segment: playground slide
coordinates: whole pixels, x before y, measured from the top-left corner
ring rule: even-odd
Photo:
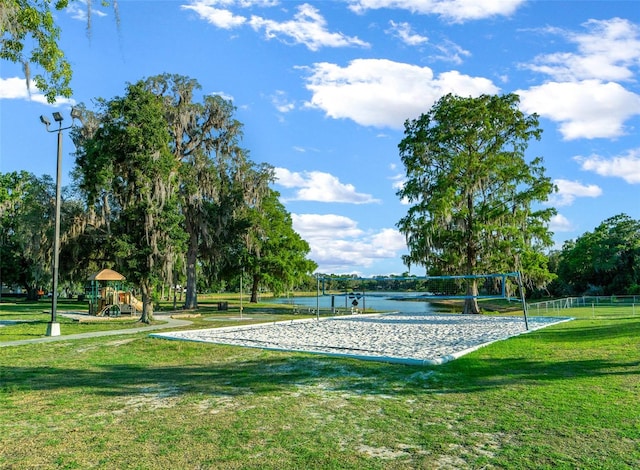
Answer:
[[[130,297],[130,304],[135,308],[137,313],[141,313],[143,309],[143,302],[139,300],[132,295]]]

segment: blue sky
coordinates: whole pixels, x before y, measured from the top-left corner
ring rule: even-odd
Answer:
[[[93,1],[90,35],[87,31],[86,6],[77,1],[72,9],[55,14],[62,31],[61,45],[74,69],[73,100],[60,100],[52,107],[35,89],[28,95],[20,66],[0,62],[0,172],[26,170],[34,173],[55,175],[56,138],[40,124],[38,116],[60,110],[70,120],[68,112],[74,103],[91,104],[96,97],[109,99],[123,94],[126,83],[162,73],[182,74],[198,80],[204,94],[219,94],[232,99],[244,128],[243,144],[254,161],[274,165],[283,202],[292,215],[295,229],[309,242],[320,272],[372,275],[406,272],[400,257],[407,249],[395,225],[408,209],[395,194],[405,175],[396,148],[403,136],[403,121],[428,111],[436,100],[448,91],[466,97],[485,93],[519,93],[523,111],[540,114],[543,138],[529,146],[528,157],[543,156],[547,173],[560,189],[550,202],[559,212],[550,225],[557,245],[593,229],[605,219],[623,212],[639,220],[640,158],[640,10],[636,1],[402,0],[287,1],[283,0],[119,0],[119,27],[112,9]],[[74,165],[73,145],[65,135],[63,169],[65,184]],[[424,274],[423,268],[412,268],[412,274]]]

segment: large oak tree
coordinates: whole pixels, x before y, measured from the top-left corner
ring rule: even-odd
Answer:
[[[550,278],[541,249],[552,244],[547,222],[555,212],[552,208],[540,206],[556,188],[545,173],[540,156],[528,160],[525,154],[530,140],[541,138],[537,115],[525,115],[518,108],[519,98],[514,94],[468,98],[448,94],[435,103],[429,112],[405,123],[405,135],[399,146],[400,156],[405,167],[407,180],[397,194],[410,204],[407,214],[397,224],[406,238],[410,253],[404,257],[405,265],[423,265],[429,275],[482,274],[522,270],[531,282],[544,283]],[[463,313],[480,313],[476,299],[478,288],[475,282],[470,282]]]
[[[161,278],[169,260],[181,242],[184,234],[180,227],[183,221],[177,202],[178,165],[170,149],[171,139],[166,125],[164,104],[161,98],[147,90],[143,82],[127,85],[126,94],[108,101],[101,101],[95,127],[89,135],[86,130],[76,136],[77,154],[75,174],[80,188],[86,196],[89,209],[100,213],[100,225],[109,236],[106,242],[117,259],[119,268],[129,281],[137,283],[142,293],[143,309],[141,321],[149,323],[152,319],[152,288],[155,280]]]
[[[267,287],[276,295],[292,289],[297,283],[301,283],[317,268],[317,264],[307,258],[310,251],[309,244],[293,229],[291,216],[279,199],[279,192],[270,189],[260,207],[250,210],[251,229],[244,236],[244,252],[241,257],[244,268],[251,279],[251,297],[250,302],[258,302],[258,292],[260,287]]]
[[[233,244],[239,230],[248,228],[242,219],[245,207],[252,208],[258,207],[272,180],[272,169],[268,166],[257,166],[248,158],[248,154],[240,145],[243,125],[234,117],[235,109],[231,101],[217,95],[206,95],[199,100],[197,94],[202,87],[195,79],[175,74],[163,74],[145,79],[145,88],[159,97],[163,104],[167,128],[171,137],[170,148],[179,167],[179,205],[185,220],[184,228],[187,234],[185,309],[197,308],[197,281],[198,263],[205,263],[213,278],[222,269],[227,261],[224,255],[230,252],[224,246]]]

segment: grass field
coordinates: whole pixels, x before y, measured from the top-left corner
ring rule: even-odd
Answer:
[[[640,313],[628,307],[613,311],[605,307],[565,310],[561,313],[577,319],[493,344],[450,363],[433,367],[416,367],[198,343],[150,339],[146,333],[0,348],[0,468],[234,469],[557,468],[640,468]],[[193,319],[197,327],[223,326],[233,321],[206,305],[202,317]],[[283,318],[288,313],[269,310],[246,310],[246,315],[257,321]],[[0,320],[41,315],[40,310],[9,313],[2,303]],[[8,331],[20,325],[0,327],[0,342]],[[63,334],[83,325],[62,324]]]

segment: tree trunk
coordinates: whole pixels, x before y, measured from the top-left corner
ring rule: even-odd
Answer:
[[[252,283],[251,294],[250,303],[257,303],[258,301],[258,290],[260,278],[258,275],[253,275],[252,279]]]
[[[35,301],[39,300],[39,295],[38,293],[39,289],[34,287],[29,286],[26,290],[27,290],[27,300],[31,301]]]
[[[475,274],[477,254],[477,248],[474,239],[474,222],[475,224],[473,195],[470,191],[467,195],[467,209],[468,213],[466,221],[466,270],[468,275]],[[462,314],[479,314],[480,310],[477,301],[478,290],[477,283],[477,279],[474,278],[466,282],[466,297]]]
[[[173,310],[175,311],[177,308],[177,295],[175,282],[174,281],[173,292]]]
[[[187,250],[186,275],[187,276],[186,283],[186,291],[184,309],[197,309],[197,303],[196,276],[196,271],[198,247],[198,236],[194,233],[189,233],[189,245]]]
[[[475,296],[473,297],[466,297],[464,303],[463,314],[479,314],[480,310],[477,301],[478,290],[477,285],[477,279],[473,279],[467,283],[466,292],[466,296]]]
[[[142,314],[140,318],[140,322],[144,323],[149,324],[153,321],[153,305],[151,299],[151,289],[150,284],[148,279],[146,279],[141,281],[142,300],[143,304]]]

